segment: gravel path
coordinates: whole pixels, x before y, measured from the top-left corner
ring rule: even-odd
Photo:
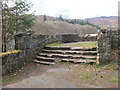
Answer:
[[[62,68],[55,68],[57,69],[53,68],[55,69],[50,69],[45,73],[39,76],[29,77],[28,78],[23,80],[20,82],[13,84],[5,86],[4,88],[62,88],[60,87],[65,88],[69,88],[67,87],[72,88],[76,88],[76,85],[71,84],[65,80],[61,78],[59,78],[59,75],[61,73],[70,71],[68,70],[70,69]],[[54,74],[55,72],[58,76],[53,76],[56,74]]]
[[[16,82],[16,83],[5,86],[4,88],[106,88],[104,87],[111,88],[117,88],[118,86],[118,84],[114,82],[112,82],[113,79],[117,79],[118,75],[118,71],[108,71],[110,72],[104,71],[98,72],[94,70],[92,66],[88,66],[88,67],[80,65],[75,64],[71,64],[65,65],[66,64],[61,64],[57,66],[51,66],[41,65],[35,64],[30,70],[29,68],[28,78],[23,79],[22,81]],[[97,77],[98,81],[95,82],[95,80]],[[86,74],[90,74],[88,75],[86,77]],[[102,79],[101,77],[102,75]],[[95,78],[93,78],[94,76]],[[92,85],[91,83],[92,81]]]

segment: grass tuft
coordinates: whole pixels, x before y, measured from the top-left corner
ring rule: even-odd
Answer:
[[[118,70],[118,64],[114,62],[110,62],[112,63],[108,63],[99,65],[98,64],[94,67],[101,70]]]
[[[113,82],[118,83],[120,82],[118,79],[117,80],[113,80]]]

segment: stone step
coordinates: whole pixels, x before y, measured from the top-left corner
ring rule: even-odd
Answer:
[[[40,56],[54,58],[63,58],[67,59],[65,58],[72,59],[85,59],[96,60],[97,56],[90,56],[78,55],[74,55],[60,54],[54,54],[42,53],[37,54]]]
[[[33,62],[41,64],[50,65],[54,65],[56,63],[53,62],[41,61],[35,59],[34,61],[33,59]]]
[[[42,53],[49,53],[54,54],[52,53],[59,54],[76,54],[79,55],[77,54],[82,55],[97,55],[97,51],[78,51],[66,50],[50,50],[42,49]]]
[[[96,60],[89,60],[77,59],[62,59],[59,61],[63,62],[67,62],[78,63],[94,63],[92,62],[96,63]]]
[[[82,47],[72,47],[71,50],[82,51],[96,51],[98,49],[95,47],[84,48]]]
[[[40,56],[36,56],[35,60],[36,59],[39,61],[44,61],[51,62],[55,62],[54,58],[44,57]]]
[[[70,50],[70,47],[51,47],[45,46],[44,49],[51,50]]]
[[[84,47],[50,47],[46,46],[45,48],[44,46],[44,49],[49,50],[70,50],[83,51],[96,51],[97,50],[96,47],[82,48]]]

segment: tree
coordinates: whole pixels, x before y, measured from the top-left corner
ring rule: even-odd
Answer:
[[[74,19],[76,20],[69,20],[71,21],[65,20],[67,23],[76,24],[85,25],[89,25],[98,29],[99,29],[101,28],[97,25],[95,25],[91,23],[88,21],[80,20],[82,21],[78,20]]]
[[[27,14],[27,12],[29,12],[32,5],[29,3],[22,1],[13,1],[14,5],[13,6],[9,6],[9,1],[4,0],[2,3],[2,52],[6,52],[6,47],[7,43],[11,41],[14,37],[14,35],[19,33],[22,32],[26,32],[30,31],[31,28],[34,24],[35,18],[32,12],[32,14]]]
[[[53,21],[56,21],[54,18]]]
[[[45,14],[43,20],[44,18],[44,23],[47,19],[46,15]]]
[[[16,5],[12,7],[13,12],[12,10],[12,12],[15,16],[15,23],[16,31],[15,29],[16,33],[23,32],[25,32],[29,30],[34,24],[35,19],[33,13],[31,14],[25,14],[30,11],[32,5],[30,4],[32,3],[27,3],[23,1],[16,1],[15,4]]]
[[[63,20],[62,15],[60,15],[58,19],[62,21],[64,21],[64,18]]]
[[[68,20],[64,20],[67,22],[68,24]]]
[[[6,33],[7,29],[7,22],[8,16],[7,15],[9,11],[8,8],[7,1],[3,1],[5,2],[2,2],[2,52],[6,51],[6,45],[7,39],[6,41],[7,37],[6,39],[7,35]]]

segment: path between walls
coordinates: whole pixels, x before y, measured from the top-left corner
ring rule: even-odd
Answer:
[[[60,64],[56,66],[42,66],[42,69],[46,69],[42,71],[44,72],[42,73],[40,73],[39,70],[41,66],[41,65],[36,64],[34,65],[38,65],[38,66],[29,72],[28,78],[25,78],[25,79],[14,84],[8,85],[3,88],[96,88],[113,87],[117,87],[117,84],[106,80],[108,79],[106,78],[100,79],[98,83],[99,84],[94,84],[93,79],[93,78],[89,78],[91,79],[89,80],[88,81],[90,81],[90,83],[88,82],[87,81],[87,77],[86,80],[83,75],[83,79],[81,75],[84,74],[85,76],[84,72],[88,72],[89,72],[89,75],[88,78],[91,75],[93,77],[94,75],[93,76],[93,70],[91,69],[90,70],[90,72],[88,70],[89,70],[89,67],[86,67],[85,69],[85,67],[81,65],[81,66],[77,64],[72,64],[66,63],[65,65],[61,64]],[[108,76],[110,77],[114,77],[112,76],[118,77],[116,76],[118,72],[117,71],[111,72],[106,74],[106,70],[105,72],[98,72],[94,71],[95,72],[94,74],[97,75],[95,74],[102,75],[104,77]],[[106,85],[102,84],[101,82],[105,81]],[[97,79],[99,77],[98,75]],[[90,69],[91,67],[90,65]],[[90,73],[91,72],[92,72],[92,73]],[[83,74],[80,74],[81,73]]]

